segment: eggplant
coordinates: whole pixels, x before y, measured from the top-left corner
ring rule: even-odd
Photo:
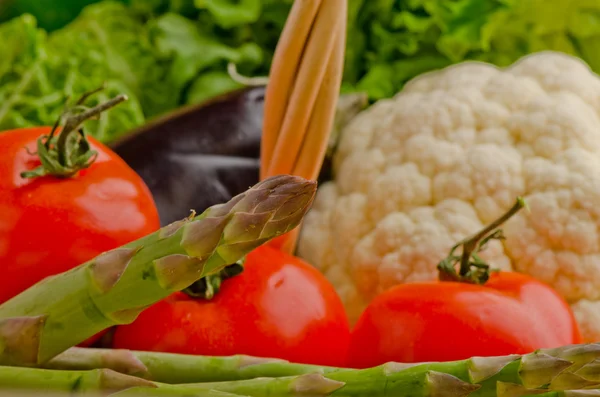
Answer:
[[[141,176],[154,196],[162,224],[165,225],[189,215],[191,210],[201,212],[212,205],[224,202],[259,182],[260,144],[262,129],[265,87],[251,87],[221,95],[206,102],[186,107],[150,122],[110,145],[113,150]]]
[[[201,213],[210,206],[227,201],[259,181],[260,149],[264,109],[265,86],[240,89],[202,103],[186,107],[159,118],[133,131],[111,145],[113,150],[142,177],[154,197],[163,226],[189,215],[191,210]],[[363,93],[341,95],[338,103],[335,124],[331,135],[330,150],[322,168],[319,183],[332,178],[330,157],[335,148],[339,130],[345,125],[368,104],[368,96]]]

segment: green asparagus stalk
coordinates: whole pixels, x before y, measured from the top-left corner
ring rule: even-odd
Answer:
[[[107,397],[120,396],[122,392],[99,391],[93,392],[75,392],[69,391],[48,393],[44,391],[27,390],[27,391],[13,389],[0,391],[0,397],[87,397]],[[198,397],[251,397],[249,396],[245,396],[213,390],[201,391],[193,393],[186,393],[185,395],[177,394],[174,395],[172,391],[162,389],[136,388],[131,389],[127,389],[126,392],[132,391],[136,394],[129,394],[132,395],[137,395],[139,397]]]
[[[12,367],[0,367],[0,384],[4,390],[27,390],[39,392],[71,392],[84,393],[99,392],[99,391],[112,393],[130,388],[141,387],[145,389],[157,387],[153,382],[136,377],[126,375],[107,369],[98,369],[87,371],[56,371],[40,369],[33,371],[24,368]]]
[[[298,225],[314,199],[317,183],[293,176],[277,176],[264,180],[226,203],[211,207],[199,216],[181,220],[141,239],[103,254],[67,272],[46,279],[0,306],[0,365],[36,366],[46,362],[60,353],[111,326],[130,323],[146,308],[176,291],[184,289],[205,276],[217,273],[226,266],[236,262],[253,249],[273,238],[290,231]]]
[[[184,397],[252,397],[215,390],[200,390],[193,392],[172,390],[164,388],[158,388],[150,389],[142,387],[136,387],[110,394],[110,397]]]
[[[228,381],[250,379],[260,377],[277,377],[292,376],[316,372],[325,374],[344,370],[339,368],[292,363],[279,359],[252,357],[244,355],[222,357],[134,351],[110,349],[93,349],[74,347],[47,362],[43,367],[49,369],[84,370],[107,368],[126,374],[132,375],[159,382],[173,384]],[[539,353],[561,358],[573,363],[565,371],[582,377],[589,381],[600,383],[600,359],[596,359],[600,354],[600,344],[569,346],[557,349],[540,350]],[[568,374],[563,374],[556,382],[564,378]]]
[[[452,362],[410,364],[390,363],[364,370],[339,369],[328,372],[311,372],[296,376],[268,377],[220,382],[193,383],[176,385],[143,380],[148,383],[118,391],[118,396],[141,396],[148,390],[159,389],[155,393],[167,396],[187,396],[212,390],[255,397],[280,396],[300,396],[377,397],[381,396],[446,397],[508,397],[578,389],[583,387],[587,389],[600,387],[596,380],[600,375],[598,361],[600,354],[600,344],[570,346],[554,349],[541,350],[530,354],[495,357],[478,357]],[[43,376],[54,380],[52,384],[57,390],[66,388],[65,374],[72,371],[6,367],[2,371],[8,371],[10,375],[0,375],[7,379],[20,378],[19,384],[30,384],[25,380],[39,378]],[[288,363],[273,363],[285,367]]]
[[[140,378],[122,374],[108,369],[99,369],[87,371],[58,371],[39,369],[32,371],[28,369],[15,367],[0,367],[0,384],[4,390],[10,390],[15,393],[26,391],[47,395],[47,393],[66,393],[70,396],[75,395],[85,395],[108,396],[119,395],[120,391],[132,390],[132,395],[149,396],[163,396],[184,395],[188,397],[232,397],[240,395],[207,389],[200,389],[193,391],[183,391],[179,392],[165,388],[159,388],[158,384]]]
[[[67,391],[84,392],[95,390],[118,396],[142,396],[150,394],[170,396],[192,396],[211,391],[218,391],[240,395],[257,396],[320,396],[337,395],[340,388],[347,389],[344,382],[327,378],[319,373],[306,374],[292,377],[272,378],[259,378],[248,380],[213,383],[203,383],[180,385],[164,384],[122,374],[109,370],[69,371],[7,366],[0,368],[0,383],[4,388],[15,389],[26,389],[47,392]],[[347,370],[345,378],[357,378],[343,395],[377,396],[384,395],[397,396],[398,390],[411,391],[420,396],[433,396],[442,389],[447,397],[466,396],[480,386],[467,383],[451,375],[428,370],[409,372],[390,380],[394,387],[387,390],[376,372],[386,371],[386,367],[379,367],[371,370],[363,371]]]
[[[105,393],[98,392],[86,393],[56,392],[51,394],[49,393],[43,392],[43,394],[34,391],[4,390],[0,392],[0,397],[75,397],[73,396],[82,397],[95,397],[118,396],[120,392],[112,393],[103,392]],[[248,397],[216,390],[208,390],[179,397]],[[144,397],[174,397],[171,392],[160,389],[144,389],[144,394],[140,395]]]
[[[88,370],[106,368],[125,374],[140,377],[158,382],[173,384],[212,382],[250,379],[260,377],[275,377],[292,376],[310,373],[327,373],[342,370],[338,368],[292,363],[279,359],[263,358],[240,355],[224,357],[136,351],[109,349],[94,349],[75,347],[63,352],[42,366],[47,369],[76,370]]]
[[[218,390],[257,397],[302,395],[347,397],[354,396],[406,396],[425,397],[432,396],[457,397],[496,396],[499,384],[514,384],[526,389],[567,390],[575,389],[581,386],[582,373],[585,367],[589,377],[600,376],[593,365],[600,354],[599,344],[567,346],[558,349],[544,350],[521,356],[517,355],[498,357],[475,357],[461,361],[438,363],[408,364],[391,363],[365,370],[342,369],[326,373],[311,373],[297,376],[274,378],[260,378],[248,380],[180,385],[163,385],[159,387],[181,393],[188,391],[192,392],[204,389]]]
[[[541,397],[595,397],[600,396],[600,390],[591,390],[582,389],[578,390],[571,390],[557,391],[524,395],[522,397],[534,397],[532,396]],[[503,397],[502,395],[498,397]]]
[[[239,355],[223,357],[123,350],[111,349],[94,349],[75,347],[62,353],[42,366],[48,369],[77,370],[88,370],[106,368],[129,375],[136,376],[162,383],[176,384],[210,382],[251,379],[259,377],[283,377],[314,373],[325,374],[345,370],[340,368],[292,363],[280,359],[253,357],[245,355]],[[563,358],[572,363],[559,377],[554,378],[553,385],[565,381],[572,387],[577,380],[580,387],[600,382],[600,359],[594,359],[600,352],[597,344],[568,346],[558,349],[542,350],[538,353],[547,354],[554,357]]]
[[[497,397],[521,397],[536,396],[559,397],[575,397],[582,396],[580,397],[593,396],[600,396],[600,391],[596,388],[592,389],[554,390],[550,391],[547,389],[530,389],[526,388],[521,385],[512,384],[510,383],[498,382],[496,394]]]
[[[557,391],[549,392],[538,394],[530,394],[522,397],[534,397],[532,396],[541,397],[595,397],[600,396],[600,390],[590,390],[582,389],[580,390],[573,390]]]

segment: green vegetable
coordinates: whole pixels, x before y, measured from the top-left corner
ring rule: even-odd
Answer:
[[[0,110],[0,128],[4,129],[31,125],[52,124],[64,99],[63,93],[76,96],[97,86],[99,81],[107,79],[115,91],[126,93],[131,99],[126,107],[112,113],[100,123],[91,121],[88,129],[91,135],[105,142],[114,140],[145,121],[183,105],[196,103],[240,87],[227,73],[227,63],[234,62],[242,75],[263,76],[268,74],[273,53],[293,0],[104,0],[89,6],[71,23],[57,31],[52,31],[48,41],[44,32],[36,30],[34,21],[30,16],[10,26],[0,24],[0,82],[0,98],[4,104]],[[466,60],[480,60],[503,66],[509,65],[526,54],[542,50],[557,50],[579,56],[600,73],[600,2],[592,0],[349,0],[343,92],[367,92],[371,101],[390,97],[399,91],[407,81],[423,73]],[[63,0],[43,0],[44,7],[33,6],[42,0],[26,0],[20,11],[28,11],[45,21],[52,17],[50,9],[73,18],[82,6],[70,4]],[[61,25],[57,22],[43,25],[53,29]]]
[[[216,24],[225,29],[255,22],[260,18],[263,0],[240,0],[233,2],[229,0],[195,0],[194,3],[199,9],[206,9],[213,17]]]
[[[175,292],[183,289],[202,278],[220,271],[224,267],[236,262],[253,249],[273,238],[289,231],[298,225],[311,203],[316,191],[316,183],[292,176],[280,176],[264,180],[224,204],[213,206],[200,215],[179,221],[141,239],[103,254],[70,271],[46,279],[0,306],[0,365],[36,366],[46,362],[65,350],[114,325],[132,322],[142,310]]]
[[[35,391],[36,393],[61,392],[70,393],[64,395],[75,396],[84,392],[95,397],[100,390],[103,395],[118,396],[123,391],[130,391],[124,395],[139,394],[146,397],[155,396],[182,396],[167,389],[159,389],[155,383],[136,377],[122,374],[108,369],[99,369],[87,371],[57,371],[38,369],[28,369],[16,367],[0,367],[0,384],[3,390],[9,390],[13,392],[24,391]],[[231,397],[239,395],[225,392],[206,389],[194,391],[193,397]]]
[[[600,396],[600,390],[593,389],[583,389],[581,390],[577,390],[555,391],[542,393],[524,394],[514,394],[498,395],[498,397],[531,397],[535,396],[540,397],[595,397]]]
[[[498,382],[496,395],[499,397],[517,397],[534,396],[534,395],[546,397],[583,397],[600,396],[600,385],[596,384],[592,385],[590,389],[581,388],[570,390],[566,390],[562,388],[554,388],[550,387],[551,391],[547,388],[529,389],[517,384],[502,382]],[[575,387],[575,385],[571,385],[571,387]]]
[[[449,1],[427,0],[392,1],[388,0],[349,0],[351,4],[359,2],[363,4],[358,11],[352,14],[349,26],[349,42],[345,75],[347,89],[357,88],[368,92],[373,100],[391,96],[398,92],[406,81],[422,73],[465,60],[481,60],[501,66],[507,66],[526,54],[542,50],[553,50],[566,52],[584,58],[596,72],[600,72],[600,58],[596,49],[600,40],[600,2],[593,0],[455,0]]]
[[[155,44],[151,41],[146,28],[122,3],[105,1],[99,4],[86,7],[78,18],[67,27],[52,33],[49,37],[48,43],[49,49],[59,55],[65,66],[70,65],[79,72],[80,79],[85,79],[85,85],[99,86],[103,81],[116,81],[128,88],[129,93],[138,98],[145,117],[150,117],[177,106],[179,102],[179,93],[172,89],[175,83],[170,80],[170,65],[155,48]]]
[[[106,369],[100,369],[88,371],[60,371],[32,370],[15,367],[0,367],[0,384],[4,390],[32,390],[38,392],[45,392],[72,391],[80,393],[102,391],[114,392],[138,386],[142,386],[145,388],[154,388],[154,383],[135,377],[126,375]]]
[[[55,41],[49,41],[46,34],[36,26],[35,20],[28,14],[0,25],[0,50],[2,54],[0,58],[0,130],[45,125],[51,126],[63,110],[67,97],[79,97],[105,83],[107,88],[84,104],[91,107],[122,93],[126,94],[130,100],[115,110],[107,117],[86,122],[86,129],[93,136],[103,141],[109,141],[119,134],[144,122],[144,116],[137,98],[131,88],[119,78],[113,78],[117,73],[111,75],[97,67],[98,62],[89,62],[61,49],[61,44],[73,43],[77,40],[86,41],[80,36],[65,34],[62,40],[59,35]],[[91,58],[99,58],[104,57],[91,47],[69,46],[71,52],[84,52]],[[96,30],[101,37],[105,37],[100,27]],[[122,30],[123,42],[128,42],[126,35]],[[127,25],[130,21],[123,17],[122,24]],[[120,16],[119,9],[112,10]],[[130,41],[137,41],[136,36]]]
[[[35,19],[30,15],[25,15],[0,25],[0,50],[4,56],[0,59],[0,130],[53,124],[62,109],[67,97],[78,97],[104,83],[108,88],[85,105],[92,106],[119,93],[125,93],[130,99],[128,103],[101,120],[85,122],[88,134],[103,142],[112,142],[149,119],[163,114],[184,104],[199,101],[240,87],[226,72],[227,63],[232,62],[246,68],[263,63],[263,52],[255,43],[241,43],[234,48],[222,43],[218,37],[203,33],[200,26],[184,16],[169,12],[146,20],[138,3],[127,6],[121,2],[107,0],[86,7],[77,18],[68,25],[49,34],[37,27]],[[184,11],[185,7],[166,9]],[[219,72],[218,80],[212,77]]]
[[[178,99],[179,103],[194,103],[205,98],[210,98],[219,94],[230,91],[239,87],[226,72],[226,65],[230,62],[237,64],[260,64],[262,60],[261,50],[254,44],[244,44],[237,48],[230,47],[223,43],[217,38],[202,34],[196,24],[180,15],[168,13],[148,23],[149,36],[154,46],[162,57],[171,60],[171,65],[169,69],[170,89],[179,95]],[[222,79],[213,80],[213,73],[221,73]],[[177,104],[162,107],[162,109],[174,108]],[[218,71],[213,71],[216,65]]]
[[[214,390],[201,390],[190,393],[185,391],[181,393],[175,392],[171,390],[160,388],[155,388],[151,389],[147,388],[137,387],[110,394],[111,397],[135,395],[142,397],[152,397],[156,396],[175,397],[249,397],[251,396],[246,396]],[[588,397],[586,395],[581,397]],[[571,396],[574,397],[578,397],[580,396]]]
[[[51,31],[62,27],[74,19],[81,11],[85,6],[101,0],[6,0],[0,1],[0,21],[2,22],[19,16],[23,14],[32,14],[38,20],[39,26],[46,30]]]
[[[107,368],[128,375],[132,375],[159,382],[172,384],[210,382],[250,379],[260,377],[277,377],[299,375],[314,372],[326,373],[341,370],[337,368],[291,363],[277,359],[260,358],[243,355],[224,357],[201,356],[167,353],[94,348],[90,349],[75,347],[68,350],[46,363],[43,367],[47,369],[72,370],[89,370]]]
[[[318,371],[295,376],[277,377],[263,377],[245,380],[174,385],[139,379],[140,385],[119,392],[114,395],[123,396],[144,395],[149,390],[157,395],[172,396],[182,396],[211,391],[219,391],[256,397],[279,396],[317,396],[372,397],[384,396],[439,397],[514,397],[543,393],[596,388],[600,387],[600,367],[597,363],[600,353],[600,344],[566,346],[555,349],[545,349],[529,354],[498,357],[478,357],[452,362],[410,364],[390,363],[364,370],[343,369],[322,373]],[[107,370],[77,371],[38,369],[10,367],[0,367],[0,384],[20,388],[44,387],[45,391],[62,390],[72,387],[74,378],[96,379],[99,373],[105,373],[122,383],[132,384],[132,377]],[[289,363],[274,363],[273,365],[289,366]]]

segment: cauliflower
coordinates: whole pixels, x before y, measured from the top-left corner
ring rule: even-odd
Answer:
[[[527,273],[553,286],[571,304],[587,342],[600,340],[600,81],[581,60],[561,53],[539,52],[524,58],[504,70],[485,63],[466,62],[424,75],[410,82],[393,98],[379,101],[352,120],[341,133],[339,145],[333,161],[334,180],[321,185],[313,207],[306,218],[299,241],[298,254],[319,268],[335,286],[345,304],[351,320],[355,321],[372,298],[394,284],[427,280],[437,277],[436,266],[455,242],[475,232],[510,208],[518,195],[525,198],[531,211],[522,211],[503,226],[507,240],[494,242],[480,255],[494,267]]]

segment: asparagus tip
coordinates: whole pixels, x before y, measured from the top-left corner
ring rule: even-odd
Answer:
[[[134,387],[155,388],[159,388],[154,382],[134,376],[123,374],[113,370],[104,368],[106,369],[91,370],[93,371],[97,371],[99,377],[100,389],[103,390],[109,390],[115,392]]]
[[[431,397],[466,397],[473,392],[481,388],[481,385],[469,383],[449,374],[435,371],[429,371],[427,374],[427,383]]]
[[[588,344],[577,344],[547,349],[541,349],[537,352],[545,354],[573,362],[568,371],[573,372],[596,359],[600,358],[600,344],[596,343],[592,343]]]
[[[310,373],[299,376],[291,382],[290,389],[293,393],[302,394],[300,395],[306,394],[312,396],[327,396],[344,386],[344,382],[337,381],[327,378],[319,373]]]
[[[6,365],[19,364],[28,366],[37,364],[39,360],[40,342],[40,338],[41,332],[46,320],[46,316],[23,316],[0,319],[0,365]]]
[[[428,364],[426,363],[405,363],[393,362],[389,362],[382,365],[382,369],[384,374],[388,376],[401,371],[408,368],[413,367],[417,365]]]
[[[521,365],[519,373],[521,377],[523,385],[528,388],[534,389],[550,383],[556,376],[573,364],[573,362],[557,357],[551,356],[547,354],[537,352],[522,356],[520,365]]]
[[[473,357],[469,359],[468,366],[469,376],[473,383],[478,383],[495,375],[511,362],[516,361],[522,357],[519,355],[507,355],[509,356],[487,357]]]
[[[101,357],[102,365],[107,368],[125,374],[144,378],[149,376],[149,369],[132,351],[124,349],[108,349],[101,352]]]
[[[267,364],[272,363],[289,363],[289,361],[281,359],[267,358],[258,357],[246,355],[239,355],[238,368],[242,369],[248,367],[255,365]]]
[[[157,279],[162,288],[174,291],[179,291],[188,287],[198,279],[198,274],[203,272],[203,264],[204,260],[197,258],[179,254],[172,254],[153,261],[154,269]]]
[[[584,365],[580,368],[573,372],[577,375],[589,380],[600,381],[600,360],[596,359],[587,364]],[[567,369],[571,371],[571,368]]]
[[[530,389],[522,385],[513,383],[498,381],[500,382],[496,382],[496,397],[515,397],[530,396],[545,393],[549,391],[545,389]]]
[[[101,293],[106,293],[116,284],[135,255],[142,247],[130,248],[121,247],[103,253],[96,257],[89,268],[94,283]]]
[[[584,377],[568,372],[563,372],[558,375],[551,380],[549,387],[550,390],[560,390],[581,389],[597,385],[599,384],[599,382],[583,378]]]

